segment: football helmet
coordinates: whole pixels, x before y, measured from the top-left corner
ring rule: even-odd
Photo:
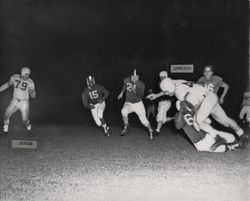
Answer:
[[[139,75],[137,75],[136,70],[135,68],[134,71],[133,75],[131,75],[131,79],[133,83],[136,83],[139,79]]]
[[[164,79],[165,78],[169,77],[168,76],[168,75],[167,71],[162,71],[159,73],[159,77]]]
[[[89,75],[86,80],[87,86],[89,87],[93,87],[95,84],[95,78],[93,76]]]
[[[21,76],[25,76],[26,74],[30,75],[31,74],[31,70],[27,67],[23,67],[21,70]]]
[[[165,91],[167,95],[173,95],[175,91],[175,84],[172,79],[168,78],[163,79],[160,83],[160,88],[164,93]]]

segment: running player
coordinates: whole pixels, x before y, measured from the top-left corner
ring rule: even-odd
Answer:
[[[159,98],[158,107],[156,119],[157,123],[157,127],[155,131],[155,135],[158,136],[159,136],[162,125],[174,119],[174,117],[168,117],[167,114],[168,111],[171,107],[171,100],[169,96],[162,96],[160,97]],[[161,81],[169,76],[168,75],[167,71],[161,71],[159,74],[160,81]]]
[[[8,133],[9,130],[10,118],[17,110],[20,110],[22,117],[23,122],[25,125],[28,132],[32,131],[31,130],[31,124],[29,118],[29,110],[30,104],[29,97],[35,98],[36,96],[35,86],[33,80],[29,77],[31,73],[31,70],[27,67],[23,67],[21,70],[21,74],[15,74],[11,77],[9,81],[4,84],[0,87],[0,92],[1,92],[12,86],[14,88],[12,101],[10,103],[5,112],[4,117],[4,125],[3,129],[4,133]]]
[[[126,135],[128,132],[129,124],[128,115],[133,112],[135,112],[138,116],[142,124],[147,128],[149,132],[149,136],[150,140],[153,140],[153,131],[149,122],[146,116],[146,113],[144,105],[142,101],[143,95],[144,95],[145,85],[140,79],[139,81],[139,75],[136,74],[136,70],[134,70],[134,74],[129,77],[128,77],[123,80],[123,86],[121,91],[119,95],[118,96],[118,101],[122,98],[124,93],[126,92],[126,100],[121,111],[122,116],[124,124],[124,128],[120,134],[122,136]]]
[[[94,120],[97,125],[98,126],[103,128],[104,134],[106,136],[110,136],[110,129],[108,125],[106,123],[103,116],[104,111],[106,106],[105,101],[109,94],[108,90],[106,89],[102,86],[95,83],[95,80],[93,76],[88,76],[86,80],[87,86],[84,90],[82,94],[82,97],[83,105],[87,108],[91,110],[91,113]]]

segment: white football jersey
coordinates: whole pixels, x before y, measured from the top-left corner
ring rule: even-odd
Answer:
[[[178,100],[182,101],[186,100],[192,104],[195,105],[199,104],[203,101],[204,97],[208,90],[207,88],[201,85],[189,82],[184,82],[183,80],[179,81],[178,80],[174,80],[176,86],[175,91],[175,95]]]
[[[20,75],[21,74],[16,74],[12,76],[9,81],[9,84],[13,85],[14,89],[13,93],[13,97],[22,100],[28,100],[29,98],[29,90],[35,90],[35,86],[33,80],[29,78],[26,80],[22,79]]]

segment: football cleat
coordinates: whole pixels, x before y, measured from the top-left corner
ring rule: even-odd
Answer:
[[[157,131],[155,131],[155,136],[159,136],[160,135],[160,131],[155,130]]]
[[[128,126],[124,126],[124,128],[120,134],[120,136],[124,136],[128,134]]]
[[[110,137],[110,128],[107,126],[103,128],[104,130],[104,136]]]
[[[26,127],[27,131],[31,131],[31,124]]]
[[[240,142],[241,147],[242,146],[246,145],[249,141],[249,137],[246,133],[240,136],[239,135]]]
[[[4,134],[7,134],[9,129],[9,126],[8,125],[4,125],[3,130]]]

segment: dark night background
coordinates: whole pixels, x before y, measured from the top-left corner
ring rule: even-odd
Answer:
[[[224,78],[224,81],[230,85],[230,89],[226,97],[224,107],[229,115],[238,119],[243,92],[247,81],[248,53],[248,0],[161,0],[157,1],[149,0],[132,0],[126,1],[112,0],[1,0],[1,24],[0,43],[1,47],[0,62],[0,84],[6,82],[12,74],[19,73],[21,67],[28,66],[32,69],[31,77],[35,83],[38,96],[31,104],[31,122],[36,123],[46,123],[93,124],[90,112],[83,108],[81,101],[81,94],[85,84],[85,78],[90,74],[95,76],[97,82],[105,86],[110,92],[110,96],[107,102],[106,114],[109,122],[116,124],[122,122],[120,112],[123,102],[118,102],[117,98],[122,86],[122,79],[132,73],[135,67],[148,88],[153,88],[157,90],[158,72],[164,69],[168,70],[170,64],[194,64],[195,74],[169,74],[174,78],[182,78],[195,81],[201,76],[203,65],[210,63],[214,64],[216,74]],[[0,94],[0,118],[11,100],[12,90],[8,90]],[[19,122],[21,117],[16,114],[12,119]]]

